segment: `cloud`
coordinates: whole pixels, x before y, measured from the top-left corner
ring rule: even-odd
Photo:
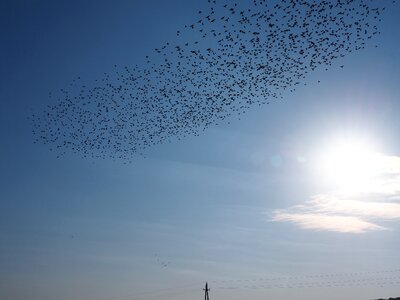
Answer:
[[[359,191],[355,192],[354,191],[348,192],[341,190],[337,190],[329,193],[313,195],[306,203],[287,208],[273,211],[271,220],[277,222],[288,222],[294,224],[303,229],[325,231],[331,231],[345,233],[364,233],[372,231],[388,229],[377,224],[380,221],[391,221],[400,220],[400,157],[388,156],[378,154],[374,165],[378,167],[373,179]]]
[[[371,202],[364,200],[354,200],[344,199],[334,195],[318,195],[303,208],[313,211],[324,213],[332,213],[348,215],[353,215],[377,219],[400,219],[400,203],[386,202]]]
[[[284,222],[288,222],[293,223],[297,225],[301,228],[306,229],[330,231],[346,233],[363,233],[368,231],[377,230],[384,230],[385,228],[375,224],[368,222],[356,217],[348,216],[332,215],[328,215],[313,213],[294,213],[276,212],[272,219],[274,221]]]

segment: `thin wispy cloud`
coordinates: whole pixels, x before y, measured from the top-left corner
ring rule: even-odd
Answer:
[[[385,219],[400,219],[400,203],[388,202],[370,202],[366,200],[358,200],[344,199],[330,195],[318,195],[304,207],[320,213],[332,213],[350,215],[356,215],[362,217]]]
[[[385,228],[375,224],[365,221],[360,218],[349,216],[333,215],[329,215],[314,213],[288,213],[283,211],[275,213],[275,214],[272,220],[274,221],[287,222],[293,223],[304,229],[309,229],[321,231],[331,231],[347,233],[362,233],[373,230],[381,230],[385,229]]]
[[[376,171],[370,181],[365,183],[364,189],[348,191],[338,189],[332,192],[314,195],[305,203],[287,208],[273,211],[271,220],[277,222],[289,222],[303,229],[322,231],[330,231],[346,233],[364,233],[372,231],[383,230],[388,229],[378,224],[381,221],[393,221],[400,220],[400,157],[376,154],[374,164],[377,168]]]

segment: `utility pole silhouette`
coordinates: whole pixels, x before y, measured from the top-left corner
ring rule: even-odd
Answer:
[[[205,298],[203,299],[208,300],[209,300],[209,294],[207,293],[211,290],[208,288],[208,284],[206,281],[205,289],[203,289],[205,292]]]

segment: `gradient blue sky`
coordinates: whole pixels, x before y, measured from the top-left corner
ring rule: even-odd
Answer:
[[[366,49],[338,61],[330,71],[320,71],[309,74],[308,85],[284,97],[283,101],[249,111],[241,120],[233,120],[230,125],[214,126],[199,137],[191,137],[166,145],[156,146],[147,151],[146,158],[138,157],[130,164],[109,160],[85,160],[71,154],[58,159],[44,146],[34,145],[28,118],[31,112],[51,103],[47,93],[65,87],[76,76],[93,79],[119,65],[140,64],[146,54],[166,41],[174,41],[176,30],[195,19],[197,11],[205,5],[206,0],[90,1],[3,1],[0,5],[0,131],[0,298],[9,300],[142,299],[201,299],[204,281],[210,281],[212,299],[313,299],[370,299],[376,297],[400,296],[400,214],[389,217],[371,213],[362,219],[382,229],[347,233],[319,228],[305,228],[301,222],[276,221],[276,214],[296,210],[301,204],[307,212],[316,208],[310,201],[316,195],[327,194],[327,186],[313,170],[315,154],[333,136],[349,135],[366,137],[377,144],[380,152],[396,161],[400,154],[400,58],[400,8],[389,1],[382,25],[382,33]],[[280,284],[307,283],[312,275],[333,274],[319,279],[320,287],[267,287],[272,278]],[[346,287],[338,282],[344,279],[362,281]],[[390,203],[399,204],[397,190]]]

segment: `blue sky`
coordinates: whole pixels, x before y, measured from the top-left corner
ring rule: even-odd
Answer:
[[[47,93],[64,88],[76,76],[93,79],[113,69],[114,65],[142,64],[143,57],[164,42],[175,40],[175,31],[196,18],[196,13],[206,5],[204,0],[188,1],[32,1],[2,1],[0,8],[1,53],[0,108],[1,151],[0,164],[0,298],[13,300],[26,299],[183,299],[201,297],[204,281],[210,281],[212,299],[264,299],[271,296],[280,299],[318,299],[322,294],[327,299],[366,299],[395,296],[400,284],[398,194],[400,145],[398,134],[400,128],[399,37],[400,7],[389,2],[381,26],[382,33],[366,49],[350,55],[335,63],[329,71],[314,71],[307,79],[307,85],[269,105],[251,109],[240,120],[232,119],[230,124],[214,126],[197,137],[191,137],[147,149],[145,158],[138,156],[129,164],[112,160],[83,159],[71,153],[58,159],[46,146],[33,144],[29,114],[51,103]],[[379,192],[369,187],[363,191],[362,199],[351,199],[356,208],[337,206],[339,193],[324,182],[315,167],[319,151],[336,136],[366,138],[376,144],[382,159],[396,170],[390,169],[391,187]],[[350,223],[362,221],[361,230],[342,231],[314,216],[321,214],[350,217]],[[305,287],[312,275],[330,274],[317,280],[319,287]],[[379,207],[356,204],[362,201],[376,203],[379,197]],[[344,286],[343,279],[356,280],[353,285]],[[304,214],[313,215],[311,225]]]

